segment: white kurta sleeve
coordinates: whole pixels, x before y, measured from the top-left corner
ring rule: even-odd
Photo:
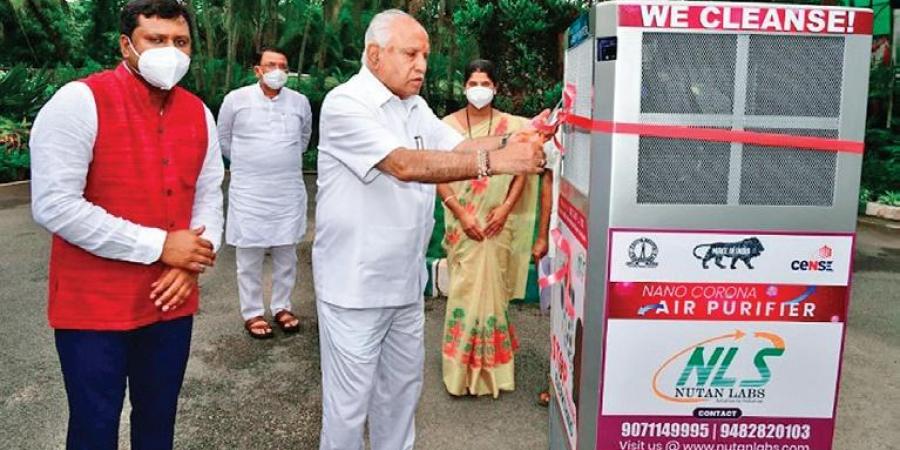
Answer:
[[[374,113],[362,102],[346,94],[332,92],[323,103],[320,121],[320,151],[333,157],[349,168],[353,174],[365,183],[372,182],[381,172],[375,168],[389,153],[396,149],[404,147],[403,142],[386,126],[377,120]]]
[[[40,111],[33,126],[30,140],[32,204],[32,214],[37,223],[70,243],[98,256],[105,258],[147,264],[157,261],[161,255],[167,232],[161,229],[142,226],[110,214],[105,209],[86,200],[83,195],[97,132],[97,113],[93,95],[88,86],[80,82],[72,82],[61,88]]]
[[[310,104],[306,96],[301,96],[301,101],[300,99],[303,117],[303,122],[301,132],[301,152],[305,153],[308,149],[310,138],[311,140],[313,116]]]
[[[232,131],[233,127],[235,110],[233,105],[235,94],[229,93],[224,99],[219,111],[217,132],[219,145],[222,155],[230,160],[231,155]]]
[[[205,158],[196,185],[191,224],[192,229],[202,226],[206,227],[202,237],[212,243],[216,252],[220,246],[224,222],[223,213],[223,201],[222,184],[224,176],[224,165],[217,135],[217,128],[212,113],[204,106],[208,136],[208,145]]]

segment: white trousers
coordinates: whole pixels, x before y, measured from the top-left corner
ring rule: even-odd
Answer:
[[[297,267],[297,256],[296,245],[287,245],[268,248],[236,248],[237,279],[242,318],[246,320],[256,316],[264,316],[265,309],[263,299],[262,278],[263,261],[267,250],[271,250],[272,262],[272,297],[270,305],[270,311],[273,316],[281,310],[291,310],[290,297],[296,281]]]
[[[407,306],[392,308],[346,309],[317,300],[322,376],[323,413],[320,450],[362,450],[364,428],[368,419],[369,437],[372,450],[413,450],[415,435],[414,418],[423,383],[424,359],[424,304],[420,302]]]

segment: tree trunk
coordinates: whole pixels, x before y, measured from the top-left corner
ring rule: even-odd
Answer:
[[[268,33],[268,41],[270,45],[279,45],[279,32],[278,28],[279,24],[278,0],[270,0],[269,4],[270,8],[269,22]]]
[[[445,97],[448,99],[454,99],[455,94],[454,83],[454,74],[459,52],[456,44],[455,46],[457,35],[455,25],[452,18],[452,12],[456,2],[448,1],[443,5],[444,9],[441,15],[441,20],[447,33],[447,37],[445,41],[449,51],[449,60],[446,73],[446,81],[449,94]],[[449,114],[451,112],[448,105],[446,112]]]
[[[226,58],[226,70],[224,86],[226,90],[231,88],[232,76],[237,45],[237,35],[236,31],[237,25],[235,21],[234,6],[234,0],[226,0],[226,13],[225,20],[227,53]]]
[[[204,2],[201,18],[203,24],[207,57],[211,59],[216,57],[215,34],[216,31],[212,24],[211,15],[212,6],[210,1]]]
[[[88,48],[88,55],[100,62],[109,62],[118,59],[118,46],[117,42],[110,42],[106,34],[117,29],[117,16],[116,12],[118,9],[114,0],[94,0],[93,2],[91,18],[92,26],[85,41],[94,44]],[[114,49],[116,49],[111,56],[110,51]]]
[[[40,23],[42,27],[47,33],[52,43],[57,61],[65,61],[70,60],[66,46],[66,42],[62,37],[52,21],[44,15],[43,11],[49,7],[40,4],[41,0],[27,0],[27,4],[34,18]]]
[[[362,13],[365,9],[365,2],[361,1],[357,1],[353,3],[352,12],[353,25],[358,31],[363,25],[361,22]]]
[[[209,59],[208,56],[203,54],[200,37],[200,33],[199,24],[193,27],[191,38],[194,45],[192,45],[200,50],[196,58],[195,58],[197,62],[191,65],[191,71],[194,76],[196,90],[199,93],[205,92],[206,83],[203,63]],[[197,18],[197,5],[188,5],[192,15]]]
[[[318,68],[324,71],[326,60],[329,33],[340,34],[340,27],[337,19],[342,5],[342,0],[327,0],[324,2],[323,13],[325,24],[320,41],[318,57]]]
[[[38,64],[39,60],[26,31],[23,24],[23,19],[21,15],[22,13],[16,9],[16,7],[11,0],[7,0],[7,4],[9,9],[13,13],[15,22],[18,26],[23,38],[28,46],[30,53],[32,57],[32,61],[34,64]]]
[[[308,38],[309,36],[310,24],[312,20],[312,6],[308,3],[305,12],[305,22],[301,42],[300,51],[298,59],[297,69],[298,73],[304,73],[303,70],[305,59],[305,54]]]

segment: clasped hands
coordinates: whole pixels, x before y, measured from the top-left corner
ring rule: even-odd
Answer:
[[[160,260],[167,266],[162,274],[151,286],[150,300],[163,312],[171,311],[182,305],[197,287],[199,274],[205,271],[206,267],[213,267],[216,257],[212,243],[200,236],[205,230],[204,225],[195,229],[174,231],[167,234]]]
[[[485,226],[482,228],[475,214],[470,212],[466,212],[459,218],[461,227],[466,235],[470,238],[479,242],[497,235],[502,231],[504,227],[512,208],[508,203],[505,202],[495,207],[489,212],[485,218],[486,222]]]

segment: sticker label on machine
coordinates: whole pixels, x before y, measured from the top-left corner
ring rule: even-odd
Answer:
[[[763,6],[744,4],[720,4],[645,3],[630,5],[619,5],[618,10],[619,25],[626,27],[727,31],[794,33],[827,34],[871,34],[873,27],[873,15],[871,11],[842,8],[832,8],[789,6]]]
[[[829,286],[846,286],[849,279],[852,235],[797,235],[752,233],[697,233],[618,231],[611,235],[612,246],[610,276],[611,282],[675,282],[787,284]]]
[[[755,445],[775,449],[831,449],[834,425],[834,413],[849,290],[852,235],[798,235],[759,233],[690,233],[628,230],[610,232],[610,266],[600,414],[598,420],[598,449],[682,449],[700,445]]]
[[[562,428],[566,435],[570,449],[577,448],[577,429],[579,400],[580,366],[587,263],[587,220],[583,212],[578,209],[562,195],[559,200],[559,210],[561,238],[565,241],[569,251],[568,255],[559,252],[555,258],[559,265],[568,265],[568,272],[563,281],[548,287],[552,293],[551,320],[551,372],[550,376],[562,420]]]

